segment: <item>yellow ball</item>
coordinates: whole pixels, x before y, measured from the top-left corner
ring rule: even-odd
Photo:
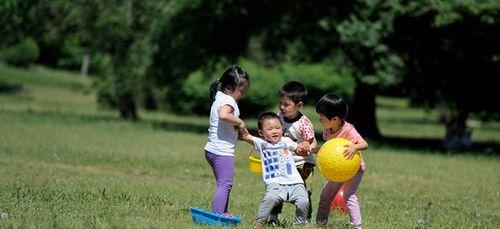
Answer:
[[[352,178],[357,172],[359,170],[361,158],[357,150],[352,160],[342,156],[346,149],[345,145],[352,144],[349,140],[342,138],[336,138],[327,141],[320,149],[317,157],[318,161],[318,166],[323,176],[327,179],[331,181],[338,182],[343,182],[348,180]]]

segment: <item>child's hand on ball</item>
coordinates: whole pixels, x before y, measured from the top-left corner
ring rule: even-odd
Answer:
[[[351,144],[348,144],[343,146],[347,148],[346,149],[344,153],[343,152],[344,157],[346,157],[348,159],[352,159],[354,156],[356,152],[356,150],[355,145]]]

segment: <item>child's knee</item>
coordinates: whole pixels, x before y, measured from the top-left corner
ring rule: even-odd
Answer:
[[[231,178],[221,178],[223,179],[218,179],[217,181],[217,185],[221,187],[228,188],[226,189],[231,189],[233,185],[233,179]]]
[[[358,204],[358,199],[356,194],[351,194],[353,195],[344,195],[344,202],[345,202],[347,206],[350,206]]]
[[[311,210],[309,209],[310,207],[309,200],[307,199],[302,198],[298,199],[295,203],[295,205],[298,207],[296,208],[307,210]]]
[[[281,201],[279,196],[278,195],[270,194],[266,194],[263,199],[262,201],[270,204],[271,205],[275,206],[279,204]]]

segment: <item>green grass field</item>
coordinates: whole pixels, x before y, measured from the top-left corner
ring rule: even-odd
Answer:
[[[209,117],[179,116],[173,114],[140,112],[141,121],[133,123],[119,119],[116,112],[100,109],[95,102],[90,80],[76,74],[35,67],[28,70],[20,70],[0,65],[0,83],[21,86],[9,92],[0,92],[0,212],[8,213],[8,218],[0,220],[0,228],[174,228],[190,228],[207,227],[193,224],[188,211],[188,205],[209,209],[215,184],[212,172],[203,155]],[[359,190],[364,228],[498,228],[500,224],[500,157],[493,147],[493,153],[478,151],[463,153],[444,153],[437,149],[393,146],[369,141],[371,146],[364,156],[368,167]],[[436,122],[436,113],[408,107],[405,100],[380,97],[378,111],[379,127],[384,135],[394,137],[440,139],[444,134],[444,127]],[[235,179],[230,201],[230,211],[243,218],[239,228],[251,228],[264,190],[263,181],[259,175],[249,173],[246,154],[250,146],[241,142],[237,148]],[[481,142],[500,142],[500,122],[478,123],[474,128],[473,139]],[[313,194],[313,218],[316,213],[318,198],[324,180],[319,172],[314,175]],[[347,228],[348,216],[332,214],[329,227]],[[294,206],[286,204],[281,218],[288,227],[293,222]],[[317,132],[321,131],[313,108],[307,107],[304,112],[314,121]],[[255,120],[249,119],[248,124],[255,129]]]

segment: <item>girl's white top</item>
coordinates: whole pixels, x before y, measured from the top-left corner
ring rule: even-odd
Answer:
[[[208,140],[206,145],[204,149],[209,152],[217,155],[226,156],[234,156],[235,147],[238,139],[238,133],[234,125],[220,121],[219,116],[219,111],[222,106],[227,105],[231,106],[234,110],[233,114],[239,118],[240,112],[236,102],[234,98],[222,92],[218,91],[216,94],[215,99],[211,107],[210,118],[210,125],[208,129]]]

